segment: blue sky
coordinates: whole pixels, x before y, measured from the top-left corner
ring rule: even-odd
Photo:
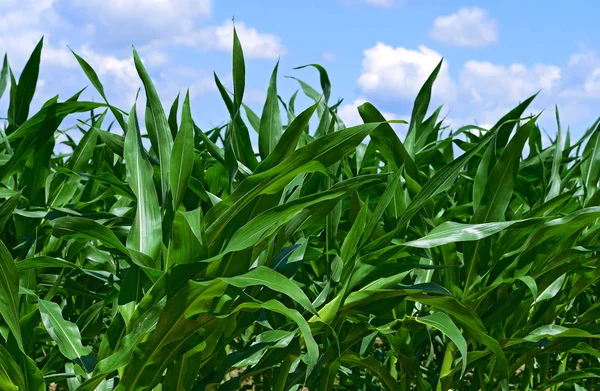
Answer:
[[[228,117],[213,82],[213,70],[227,85],[231,85],[231,65],[232,15],[246,55],[247,79],[245,102],[260,113],[271,71],[280,57],[278,91],[286,100],[299,86],[285,75],[296,76],[318,87],[318,75],[314,69],[293,70],[297,66],[312,63],[322,64],[328,71],[333,85],[332,98],[344,98],[339,115],[351,126],[359,121],[355,106],[369,100],[390,118],[408,118],[417,90],[442,56],[446,61],[434,88],[433,105],[443,104],[448,123],[454,127],[469,123],[492,124],[521,100],[542,89],[532,108],[534,112],[545,111],[539,122],[549,134],[554,134],[553,104],[558,104],[564,127],[570,124],[573,135],[580,135],[600,114],[600,32],[595,17],[600,11],[600,3],[592,1],[565,2],[487,1],[472,3],[450,0],[306,0],[301,2],[270,0],[0,0],[0,51],[8,52],[11,67],[18,73],[38,40],[43,34],[45,41],[36,106],[57,93],[66,98],[89,83],[68,50],[67,45],[87,60],[98,72],[112,103],[126,110],[131,107],[136,91],[141,85],[132,64],[131,45],[135,45],[152,76],[167,109],[178,92],[190,87],[193,117],[204,128],[221,123]],[[99,100],[90,85],[85,98]],[[298,108],[306,107],[308,100],[299,99]],[[0,103],[0,113],[6,108],[6,96]]]

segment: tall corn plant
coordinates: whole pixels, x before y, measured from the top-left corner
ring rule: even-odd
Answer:
[[[433,71],[416,98],[406,137],[402,142],[383,115],[369,102],[357,108],[365,124],[346,128],[329,100],[331,87],[326,70],[314,63],[304,67],[320,73],[320,92],[298,78],[299,89],[315,103],[303,110],[295,110],[296,93],[286,102],[277,94],[278,66],[273,71],[262,113],[255,113],[243,103],[246,76],[242,48],[234,30],[233,49],[233,92],[214,78],[230,117],[225,126],[205,131],[194,124],[188,93],[166,110],[137,52],[132,53],[145,95],[143,127],[136,106],[124,111],[110,104],[96,72],[74,52],[82,69],[104,101],[100,103],[81,101],[79,93],[64,101],[52,97],[34,115],[29,113],[36,86],[42,42],[36,48],[17,80],[5,57],[0,77],[0,98],[6,91],[9,102],[1,143],[0,204],[0,389],[5,390],[237,390],[451,390],[594,390],[599,386],[599,305],[600,120],[575,143],[562,130],[557,109],[557,137],[544,147],[536,119],[523,115],[534,97],[525,100],[488,129],[468,125],[450,133],[439,118],[440,108],[428,115],[432,87],[441,64]],[[71,153],[55,155],[57,136],[64,136]],[[76,124],[65,129],[61,123],[70,115]],[[258,149],[251,145],[250,132],[258,133]],[[308,129],[314,118],[318,128]]]

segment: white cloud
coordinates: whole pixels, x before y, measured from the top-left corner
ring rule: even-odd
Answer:
[[[286,54],[287,50],[283,45],[279,37],[272,34],[258,32],[255,28],[247,26],[244,22],[236,22],[235,27],[242,46],[245,58],[277,59],[280,56]],[[233,37],[233,22],[227,21],[219,26],[213,26],[201,28],[190,33],[176,37],[174,42],[177,44],[222,51],[228,53],[232,51]]]
[[[18,69],[22,67],[41,38],[45,35],[41,62],[45,65],[63,65],[69,62],[71,56],[65,45],[57,46],[53,45],[51,34],[44,34],[40,27],[43,22],[55,22],[59,17],[54,11],[55,0],[27,0],[20,2],[13,0],[2,0],[0,4],[0,47],[2,51],[8,53],[12,67]]]
[[[472,60],[465,63],[460,74],[460,88],[476,102],[517,102],[528,97],[541,89],[543,94],[549,95],[555,92],[561,79],[561,69],[555,65],[536,64],[530,67],[518,63],[507,66]]]
[[[581,47],[579,52],[572,54],[569,58],[568,67],[584,67],[591,68],[595,67],[600,63],[600,59],[596,50],[587,49],[586,47]]]
[[[378,42],[374,47],[365,50],[361,74],[357,82],[359,87],[363,93],[386,97],[412,101],[424,83],[441,59],[441,55],[428,47],[421,45],[418,51],[408,49],[401,47],[394,47]],[[440,98],[445,101],[452,101],[456,93],[456,87],[448,72],[448,65],[444,61],[433,88],[433,96]]]
[[[2,0],[0,3],[0,32],[8,32],[16,30],[23,29],[27,26],[37,26],[41,23],[42,17],[48,18],[53,11],[53,6],[56,0],[25,0],[21,1],[11,0]]]
[[[169,56],[165,52],[158,50],[149,50],[144,54],[144,59],[147,65],[151,67],[159,67],[163,66],[169,62]]]
[[[94,7],[107,13],[114,17],[143,18],[151,18],[146,23],[153,23],[157,21],[161,23],[166,23],[172,21],[176,18],[188,18],[202,16],[206,17],[210,15],[212,10],[212,0],[73,0],[77,4],[84,4],[88,7]]]
[[[262,89],[254,88],[252,88],[244,92],[244,96],[243,99],[245,103],[264,104],[266,99],[266,91]]]
[[[528,66],[518,63],[506,65],[483,61],[471,60],[463,64],[457,79],[453,79],[448,72],[448,68],[443,66],[433,88],[433,102],[430,106],[431,111],[441,102],[451,113],[447,122],[455,128],[462,125],[478,123],[489,127],[523,100],[541,90],[535,101],[535,114],[547,109],[538,121],[549,129],[555,127],[552,107],[556,104],[565,106],[564,120],[581,121],[583,115],[588,116],[590,112],[589,106],[576,101],[561,99],[561,93],[565,85],[565,75],[577,74],[574,64],[564,69],[552,64],[535,64]],[[392,47],[381,43],[364,51],[362,72],[357,82],[363,96],[369,99],[394,99],[411,104],[422,85],[442,55],[422,45],[418,50]],[[588,53],[572,57],[571,62],[579,64],[585,63],[588,70],[576,92],[589,96],[600,95],[600,59]],[[353,108],[360,103],[356,101],[354,105],[346,105],[339,109],[341,113],[355,123],[361,119]]]
[[[173,34],[183,31],[190,31],[196,20],[205,18],[211,15],[212,9],[212,0],[70,0],[82,13],[91,19],[109,29],[104,31],[109,34],[115,30],[114,26],[118,26],[118,35],[135,36],[152,36],[160,33],[164,39],[164,34]]]
[[[12,33],[8,34],[4,34],[0,33],[0,47],[8,54],[9,60],[13,69],[21,69],[24,65],[43,35],[41,31],[25,29],[20,31],[16,34]],[[72,55],[64,45],[57,46],[53,44],[50,36],[46,35],[44,39],[41,62],[42,66],[61,66],[70,67],[75,63]]]
[[[170,99],[175,97],[179,92],[182,100],[186,90],[189,89],[191,99],[205,94],[211,92],[217,91],[214,79],[209,73],[194,68],[178,66],[174,66],[164,70],[156,81],[159,92],[159,96]],[[227,85],[232,78],[230,74],[220,80]]]
[[[600,98],[600,57],[597,51],[588,49],[584,47],[579,51],[570,56],[568,65],[569,75],[572,76],[568,87],[561,94],[562,97],[573,99],[594,100]]]
[[[335,61],[336,57],[335,53],[334,53],[330,51],[326,51],[322,53],[321,56],[323,59],[324,60],[328,62],[332,62]]]
[[[376,6],[387,7],[401,3],[401,0],[366,0],[367,3],[371,4]]]
[[[584,86],[584,93],[590,97],[600,97],[600,67],[593,70],[586,79]]]
[[[498,40],[498,32],[497,23],[494,19],[489,17],[486,11],[477,7],[464,7],[452,14],[447,16],[441,16],[435,19],[430,33],[430,37],[439,42],[459,47],[476,48],[487,46],[494,43]]]
[[[591,99],[594,100],[600,98],[600,67],[598,67],[589,72],[586,76],[583,84],[569,88],[565,89],[561,94],[563,97],[570,98]]]

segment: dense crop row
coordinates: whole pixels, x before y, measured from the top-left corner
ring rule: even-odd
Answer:
[[[188,96],[176,100],[167,114],[149,76],[134,50],[135,65],[147,99],[142,127],[135,106],[123,112],[106,101],[101,81],[84,59],[74,55],[104,103],[52,98],[35,113],[29,113],[37,82],[42,41],[16,80],[5,59],[0,78],[0,97],[10,101],[1,135],[0,174],[0,390],[9,390],[187,390],[296,390],[303,386],[310,390],[535,390],[592,390],[598,387],[600,348],[599,254],[600,218],[600,128],[597,122],[576,142],[558,125],[557,137],[545,146],[535,118],[523,115],[534,97],[526,99],[489,129],[470,126],[451,131],[443,126],[437,110],[427,113],[438,65],[417,96],[405,139],[401,141],[387,120],[368,102],[358,108],[364,124],[346,128],[329,100],[331,86],[326,71],[318,65],[307,66],[320,74],[320,92],[298,79],[301,92],[314,101],[313,106],[297,111],[294,95],[288,102],[277,95],[277,66],[273,73],[262,113],[255,113],[243,103],[245,71],[242,49],[234,33],[233,50],[233,92],[214,79],[231,117],[226,126],[205,131],[194,124]],[[70,153],[55,154],[57,136],[66,135]],[[258,149],[252,147],[250,133],[257,132]],[[62,123],[68,118],[78,122],[68,130]],[[83,135],[77,143],[71,137],[79,131]]]

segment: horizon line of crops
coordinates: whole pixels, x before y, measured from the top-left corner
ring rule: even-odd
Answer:
[[[189,92],[166,110],[135,48],[132,57],[146,95],[143,118],[138,118],[137,103],[125,111],[110,104],[95,70],[73,51],[76,60],[104,102],[79,101],[82,90],[64,102],[53,96],[31,115],[44,39],[37,45],[17,80],[5,56],[0,75],[0,100],[8,90],[9,103],[0,138],[0,390],[220,390],[435,390],[599,390],[600,367],[599,318],[600,118],[577,141],[564,131],[556,108],[557,136],[544,147],[536,116],[523,115],[536,95],[525,99],[488,130],[473,125],[446,132],[438,108],[429,113],[432,86],[442,65],[440,61],[417,95],[409,122],[388,120],[369,102],[357,107],[364,124],[346,127],[336,111],[342,100],[330,105],[331,86],[326,70],[318,64],[304,65],[319,73],[320,91],[297,78],[299,90],[314,103],[297,110],[295,92],[288,101],[277,95],[278,62],[273,71],[262,113],[256,113],[243,103],[246,77],[243,51],[234,28],[233,41],[233,91],[228,91],[215,73],[215,82],[230,116],[227,124],[203,132],[192,119]],[[56,140],[61,135],[72,152],[55,154]],[[402,141],[389,123],[406,123],[407,135]],[[257,132],[258,148],[252,147],[250,133]],[[65,129],[62,124],[69,117],[77,124]],[[83,135],[77,143],[72,136],[75,131]],[[123,135],[110,131],[119,126]]]

